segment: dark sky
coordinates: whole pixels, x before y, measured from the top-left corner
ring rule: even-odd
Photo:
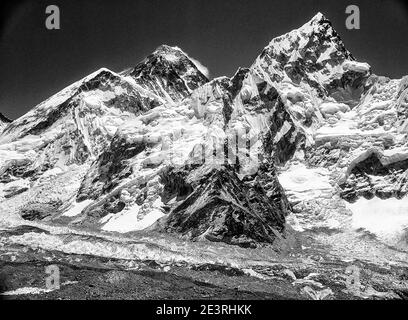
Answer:
[[[122,0],[111,1],[91,0],[62,0],[33,1],[14,1],[19,4],[0,9],[3,17],[0,33],[0,112],[14,119],[20,116],[49,96],[102,66],[118,71],[135,64],[161,44],[177,45],[209,68],[212,77],[223,75],[232,76],[239,66],[249,66],[271,39],[302,25],[319,11],[323,12],[331,21],[348,48],[357,59],[371,64],[375,73],[397,78],[408,73],[408,7],[404,1],[390,0],[299,0],[295,1],[259,0]],[[58,5],[61,12],[61,30],[46,30],[45,25],[45,7],[52,4]],[[345,8],[350,4],[359,5],[361,14],[361,30],[347,30],[345,26]]]

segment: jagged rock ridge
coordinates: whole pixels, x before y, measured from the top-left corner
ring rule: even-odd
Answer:
[[[335,220],[342,225],[350,201],[359,201],[360,197],[397,197],[404,200],[406,181],[406,120],[407,92],[406,79],[394,80],[373,75],[368,64],[355,61],[327,18],[319,13],[304,25],[273,40],[264,49],[249,68],[240,68],[232,78],[222,77],[209,81],[181,49],[163,45],[134,67],[119,73],[101,69],[61,91],[9,125],[0,136],[0,173],[2,209],[8,215],[100,228],[106,231],[129,232],[148,228],[164,232],[171,232],[190,239],[219,241],[246,246],[261,242],[272,242],[284,234],[286,218],[290,212],[289,223],[300,230],[328,225]],[[381,175],[381,189],[372,179]],[[389,190],[397,179],[399,188]],[[313,220],[318,210],[321,221]]]

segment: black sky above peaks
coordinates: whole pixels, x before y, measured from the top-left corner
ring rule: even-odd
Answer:
[[[106,67],[114,71],[120,71],[136,64],[161,44],[177,46],[209,68],[212,78],[223,75],[232,76],[239,67],[249,66],[271,39],[299,27],[320,11],[331,21],[347,47],[359,61],[368,62],[376,74],[399,78],[408,73],[408,7],[405,1],[387,0],[305,0],[287,1],[265,0],[117,0],[113,1],[91,0],[84,1],[74,0],[28,0],[8,2],[2,1],[0,29],[0,112],[14,120],[48,97],[72,83],[101,67]],[[59,5],[61,15],[61,30],[49,30],[45,28],[45,8],[51,4]],[[361,30],[347,30],[345,26],[345,8],[350,4],[358,5],[361,13]]]

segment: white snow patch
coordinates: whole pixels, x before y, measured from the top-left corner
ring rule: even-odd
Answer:
[[[72,207],[62,215],[65,216],[71,217],[76,216],[81,213],[83,209],[84,209],[90,204],[94,201],[88,199],[78,203],[74,203]]]
[[[53,291],[58,289],[48,289],[36,287],[24,287],[14,290],[8,291],[1,293],[0,294],[1,295],[18,295],[37,294],[41,294]],[[61,286],[66,285],[78,283],[78,281],[67,281],[63,283],[62,282]]]
[[[36,294],[40,294],[50,292],[54,290],[35,287],[23,287],[15,290],[8,291],[1,293],[0,294],[3,295],[17,295]]]
[[[322,168],[316,169],[309,169],[303,164],[296,164],[284,172],[279,175],[279,180],[283,187],[286,189],[298,192],[300,192],[318,189],[331,189],[331,186],[328,180],[329,173],[326,169]]]
[[[369,71],[371,67],[370,66],[368,63],[363,63],[355,61],[345,61],[342,66],[344,71],[353,71],[357,72],[364,73]]]
[[[381,239],[385,241],[389,244],[396,244],[403,240],[408,231],[408,197],[401,199],[391,198],[384,200],[376,197],[369,200],[361,198],[354,203],[346,203],[346,206],[353,212],[352,223],[352,227],[356,229],[364,229],[376,235]]]
[[[350,110],[349,106],[343,103],[327,102],[323,102],[319,107],[320,110],[322,114],[327,115],[332,115],[338,112],[345,112],[350,111]]]
[[[198,60],[190,56],[185,52],[184,52],[191,61],[192,61],[199,71],[209,79],[210,75],[210,73],[209,69],[205,66]]]
[[[108,218],[104,219],[103,222],[109,219],[107,223],[102,227],[103,230],[110,231],[114,231],[123,233],[133,231],[142,230],[150,226],[160,218],[164,216],[164,213],[159,210],[160,209],[155,208],[152,210],[141,219],[139,219],[138,215],[140,207],[136,205],[130,210],[115,214],[110,214]]]

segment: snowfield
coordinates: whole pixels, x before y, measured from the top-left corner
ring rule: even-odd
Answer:
[[[359,199],[356,203],[346,204],[353,214],[352,219],[352,225],[355,230],[363,229],[368,231],[375,235],[389,245],[405,248],[408,234],[408,198],[406,197],[400,200],[391,198],[384,200],[377,198],[369,199]]]

